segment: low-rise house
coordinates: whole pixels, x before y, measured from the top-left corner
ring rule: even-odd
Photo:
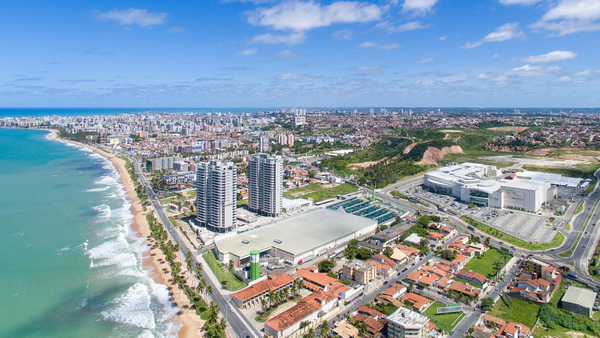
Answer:
[[[407,289],[405,286],[395,283],[394,283],[387,289],[381,294],[386,295],[396,299],[406,293]]]
[[[481,256],[489,249],[483,244],[479,243],[471,243],[470,245],[469,243],[469,248],[473,249],[476,255]]]
[[[447,287],[446,291],[453,291],[468,297],[468,298],[473,299],[477,297],[480,293],[481,289],[475,287],[461,282],[454,281]]]
[[[400,300],[403,304],[411,303],[410,304],[413,308],[415,311],[422,312],[426,310],[433,302],[433,301],[425,297],[416,294],[411,292],[412,293],[405,293]]]
[[[480,273],[469,270],[470,271],[464,270],[459,270],[455,272],[455,275],[460,278],[480,286],[483,288],[487,287],[487,281],[486,283],[487,278],[481,274]]]
[[[522,324],[514,322],[507,322],[498,318],[488,315],[483,315],[478,321],[476,325],[477,330],[473,330],[479,332],[483,331],[487,328],[488,332],[489,331],[495,332],[492,337],[499,338],[526,338],[530,336],[531,332],[530,328]],[[490,337],[489,333],[487,337]]]
[[[261,300],[267,297],[270,292],[277,292],[287,288],[291,287],[296,278],[293,277],[287,274],[282,273],[277,275],[273,274],[269,275],[266,279],[237,292],[232,295],[233,302],[240,308],[250,308],[256,306],[260,306]]]
[[[413,247],[400,244],[396,247],[400,250],[405,254],[407,255],[408,259],[408,261],[416,262],[420,258],[419,255],[419,250]]]
[[[438,245],[442,243],[444,236],[440,233],[432,231],[427,235],[426,239],[433,245]]]
[[[360,306],[357,311],[355,315],[351,317],[351,322],[364,322],[366,325],[367,332],[369,336],[374,337],[380,337],[386,335],[388,321],[384,317],[382,313],[378,311],[365,306]]]
[[[418,246],[420,245],[422,240],[425,238],[421,237],[415,233],[414,233],[410,235],[404,240],[404,242]]]
[[[266,334],[277,338],[281,338],[293,336],[300,329],[306,330],[319,324],[322,317],[318,315],[322,312],[328,312],[334,309],[338,303],[337,297],[323,291],[317,291],[301,299],[297,304],[265,322],[264,330]],[[309,323],[304,328],[300,327],[302,322]]]
[[[309,269],[303,268],[297,269],[296,274],[300,276],[303,280],[304,288],[308,289],[312,291],[323,291],[330,294],[335,296],[340,299],[345,300],[345,294],[349,292],[352,289],[336,279],[331,277],[324,273],[318,273],[315,267]]]
[[[355,327],[346,321],[342,321],[342,322],[339,321],[335,323],[335,326],[332,331],[334,335],[334,336],[342,338],[355,338],[359,337],[359,330]]]

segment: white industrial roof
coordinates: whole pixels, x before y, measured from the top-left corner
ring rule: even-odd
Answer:
[[[596,298],[596,293],[590,290],[573,286],[570,286],[567,290],[562,299],[563,302],[566,302],[579,305],[585,307],[592,309]]]
[[[403,307],[399,307],[398,309],[389,316],[387,316],[388,321],[391,321],[400,325],[404,327],[420,327],[424,325],[428,322],[429,318],[421,314]]]
[[[263,251],[270,248],[276,248],[296,256],[368,227],[376,224],[376,220],[345,213],[346,212],[327,209],[318,209],[291,217],[278,220],[268,225],[221,240],[217,240],[215,244],[220,253],[231,253],[241,258],[247,256],[253,250]],[[275,240],[281,241],[277,244]],[[247,241],[246,245],[243,241]]]
[[[553,174],[549,173],[526,171],[516,173],[518,177],[528,178],[535,181],[549,182],[554,185],[565,186],[575,188],[580,184],[583,179],[581,178],[566,177],[559,174]]]

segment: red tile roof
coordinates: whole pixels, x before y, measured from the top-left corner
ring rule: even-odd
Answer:
[[[293,277],[287,274],[282,273],[277,275],[273,274],[269,275],[266,280],[264,280],[246,288],[233,294],[233,296],[243,302],[256,297],[262,294],[277,290],[287,285],[292,283],[296,278]]]
[[[332,301],[335,297],[322,291],[318,291],[301,299],[296,305],[264,323],[268,326],[277,331],[282,331],[301,321],[313,313],[320,310],[323,306],[323,304]]]

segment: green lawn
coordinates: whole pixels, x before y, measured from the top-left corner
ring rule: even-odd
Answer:
[[[434,302],[423,314],[431,318],[432,322],[438,327],[442,329],[448,334],[460,321],[464,316],[463,312],[450,313],[442,314],[437,314],[437,309],[441,307],[445,307],[446,305],[438,302]]]
[[[289,191],[284,192],[284,197],[289,198],[301,198],[310,199],[316,202],[322,201],[327,199],[334,198],[339,195],[344,195],[350,193],[355,192],[359,189],[354,186],[346,183],[341,185],[329,188],[324,188],[321,184],[313,183],[308,185],[288,190]]]
[[[537,319],[540,306],[535,303],[511,297],[513,306],[509,307],[505,304],[503,299],[498,300],[492,310],[488,312],[489,315],[508,321],[512,321],[517,323],[521,323],[532,329]]]
[[[477,221],[468,216],[461,216],[461,219],[477,228],[477,229],[508,243],[523,248],[531,250],[545,250],[557,247],[561,245],[565,238],[560,232],[557,232],[551,242],[547,243],[532,243],[522,240],[491,227],[483,223]]]
[[[512,256],[508,255],[505,260],[502,256],[500,251],[495,249],[491,248],[482,256],[476,256],[469,261],[464,267],[464,270],[469,270],[477,272],[487,277],[494,277],[496,272],[492,264],[497,261],[501,262],[504,265]]]
[[[242,289],[247,285],[240,280],[231,272],[223,269],[222,265],[216,259],[212,251],[210,251],[203,255],[203,256],[206,261],[221,283],[224,288],[230,291],[236,291]]]
[[[243,199],[241,200],[237,200],[237,206],[238,208],[241,207],[248,205],[248,199]]]

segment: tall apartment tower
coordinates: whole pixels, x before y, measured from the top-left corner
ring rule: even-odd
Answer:
[[[266,152],[270,151],[270,143],[269,136],[267,135],[261,135],[259,139],[259,152]]]
[[[250,210],[268,216],[275,217],[280,215],[282,209],[283,189],[282,185],[283,181],[283,165],[281,156],[270,156],[266,154],[258,154],[249,161],[248,168],[248,193],[249,197],[248,204]]]
[[[214,160],[198,165],[197,172],[197,214],[196,219],[210,230],[221,233],[227,232],[235,228],[236,224],[236,206],[237,195],[236,166],[231,162],[224,162]]]

